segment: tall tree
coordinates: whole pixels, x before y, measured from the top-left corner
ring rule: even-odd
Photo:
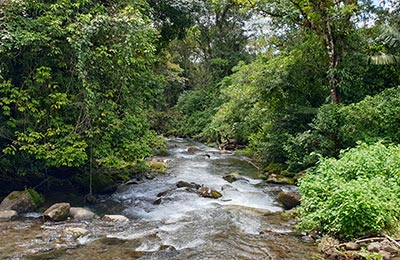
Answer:
[[[340,83],[337,74],[340,65],[346,53],[346,43],[349,36],[355,28],[355,18],[363,11],[371,7],[371,0],[365,0],[361,1],[353,0],[235,0],[236,3],[248,8],[252,8],[263,14],[285,23],[290,26],[301,27],[312,31],[322,38],[328,59],[328,63],[327,80],[330,92],[330,98],[332,103],[340,103],[339,89]]]

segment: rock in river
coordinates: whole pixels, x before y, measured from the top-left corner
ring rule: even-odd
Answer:
[[[49,208],[45,211],[43,215],[45,219],[51,220],[54,221],[61,221],[66,220],[70,213],[70,204],[68,203],[57,203],[55,204],[54,204]]]
[[[204,187],[200,187],[197,191],[198,194],[203,197],[210,198],[218,199],[218,198],[222,197],[222,194],[214,189],[212,189],[208,187],[202,186]]]
[[[80,207],[71,207],[70,210],[69,214],[73,219],[80,220],[85,220],[92,219],[96,217],[95,213],[87,209]]]
[[[89,234],[89,231],[83,228],[75,227],[69,227],[64,230],[65,235],[66,234],[69,234],[76,238]]]
[[[202,186],[196,183],[192,182],[190,182],[180,181],[176,183],[176,186],[179,188],[184,188],[184,187],[197,190],[198,189]]]
[[[278,201],[283,204],[284,208],[288,210],[300,205],[300,194],[291,192],[285,192],[281,191],[283,192],[279,192],[278,197]]]
[[[126,222],[130,220],[126,217],[122,215],[104,215],[102,219],[103,221],[116,222]]]
[[[223,179],[230,183],[234,183],[233,182],[241,180],[248,181],[247,179],[236,174],[228,174],[224,176],[223,175]]]
[[[193,146],[189,146],[189,148],[188,146],[186,150],[188,153],[192,153],[192,154],[197,152],[201,150],[197,147]]]
[[[31,195],[28,191],[13,191],[1,202],[0,206],[0,210],[14,210],[18,213],[25,213],[33,210],[37,207]]]
[[[14,210],[3,210],[5,211],[0,211],[0,221],[9,221],[15,219],[18,215],[18,213]]]

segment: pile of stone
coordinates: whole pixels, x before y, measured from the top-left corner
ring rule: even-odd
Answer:
[[[19,214],[22,214],[34,210],[37,206],[34,201],[31,195],[28,191],[13,191],[1,202],[0,207],[0,221],[8,221],[17,218]]]
[[[361,239],[350,242],[344,243],[339,243],[337,240],[331,239],[327,243],[327,239],[320,243],[320,249],[324,254],[326,259],[381,259],[386,260],[393,259],[399,255],[400,249],[400,244],[397,240],[385,235],[386,236]]]
[[[10,221],[15,219],[22,214],[36,210],[37,206],[34,201],[34,200],[28,191],[12,191],[0,204],[0,221]],[[44,211],[43,216],[44,220],[56,222],[63,221],[70,219],[81,220],[89,220],[99,218],[96,214],[89,210],[85,208],[81,207],[71,207],[70,203],[64,202],[60,203],[56,203],[51,206]],[[106,215],[101,219],[104,221],[121,222],[130,221],[127,217],[120,215]]]

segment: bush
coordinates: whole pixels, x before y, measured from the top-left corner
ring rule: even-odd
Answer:
[[[37,207],[41,205],[45,202],[45,199],[43,195],[39,193],[35,190],[31,188],[25,190],[30,194],[30,195],[32,199],[32,200],[36,206]]]
[[[363,100],[358,103],[353,104],[343,107],[340,111],[342,115],[344,123],[341,127],[340,131],[345,145],[354,145],[356,141],[361,140],[368,142],[373,142],[379,139],[385,139],[392,142],[400,143],[400,133],[397,126],[400,125],[400,88],[392,88],[386,90],[379,94],[372,97],[368,96]]]
[[[317,161],[316,153],[326,157],[337,157],[340,150],[350,147],[354,147],[357,142],[373,143],[379,140],[383,140],[395,143],[400,143],[400,133],[395,126],[400,125],[400,88],[391,88],[386,90],[379,94],[372,97],[370,96],[359,102],[345,106],[333,104],[322,106],[310,125],[311,129],[305,132],[291,136],[285,148],[288,158],[287,162],[290,170],[302,170],[314,165]]]
[[[370,145],[360,144],[355,148],[343,151],[338,159],[330,158],[321,158],[319,163],[313,172],[309,172],[300,182],[299,186],[302,196],[301,205],[299,209],[301,220],[299,227],[307,231],[320,231],[343,238],[349,239],[371,233],[378,232],[385,228],[394,226],[399,219],[400,207],[400,146],[386,146],[380,142]]]

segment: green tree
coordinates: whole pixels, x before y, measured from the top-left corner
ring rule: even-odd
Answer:
[[[297,31],[298,35],[294,34],[291,42],[277,54],[272,46],[268,53],[258,55],[258,59],[248,64],[242,63],[235,68],[235,73],[224,79],[221,99],[225,101],[221,106],[205,133],[223,141],[234,139],[239,142],[250,144],[250,148],[264,163],[279,162],[284,162],[286,157],[283,147],[287,139],[288,135],[304,131],[317,109],[324,101],[323,77],[324,73],[323,55],[318,47],[318,41],[310,38],[303,42],[306,37]]]
[[[254,9],[267,16],[271,17],[284,26],[294,27],[299,26],[313,32],[321,38],[326,53],[327,61],[327,82],[330,92],[330,98],[332,103],[339,103],[341,100],[339,93],[340,80],[338,76],[340,65],[346,54],[346,47],[349,37],[355,29],[355,18],[361,13],[366,14],[366,9],[371,8],[371,4],[369,0],[362,1],[350,0],[332,1],[334,0],[292,0],[288,1],[274,0],[261,0],[257,1],[249,0],[237,0],[235,2],[243,6]]]
[[[202,8],[202,1],[198,0],[193,1],[183,0],[178,1],[168,0],[147,0],[147,1],[151,7],[152,20],[160,32],[160,38],[158,42],[160,47],[159,49],[160,51],[164,48],[168,47],[168,45],[171,41],[184,39],[187,33],[187,28],[189,28],[195,24],[194,15],[197,12]]]
[[[138,159],[151,155],[153,145],[156,141],[155,133],[150,131],[144,111],[159,94],[158,81],[152,71],[155,60],[155,45],[156,33],[151,24],[151,20],[143,14],[147,13],[146,1],[124,1],[104,2],[81,0],[71,1],[59,0],[57,1],[9,1],[2,3],[0,11],[0,36],[2,40],[0,46],[0,118],[4,123],[0,130],[0,147],[3,152],[2,169],[9,172],[18,169],[17,173],[32,175],[36,172],[40,176],[49,169],[82,168],[93,162],[92,167],[123,167],[133,163]],[[26,163],[18,163],[17,158],[21,158]]]

